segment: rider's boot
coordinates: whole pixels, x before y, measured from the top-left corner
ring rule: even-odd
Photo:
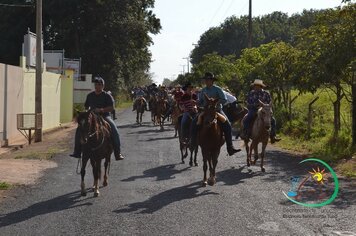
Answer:
[[[122,155],[120,150],[114,150],[114,155],[116,160],[123,160],[124,158],[124,156]]]
[[[81,152],[80,137],[80,133],[78,127],[75,134],[75,142],[74,149],[74,153],[69,155],[70,156],[76,158],[81,158]]]
[[[230,157],[236,153],[241,151],[241,149],[235,149],[232,142],[232,136],[231,127],[230,123],[226,121],[227,122],[222,123],[222,126],[221,124],[225,137],[225,139],[227,147],[227,151]]]
[[[282,141],[280,140],[282,139],[275,136],[272,136],[271,134],[270,139],[272,144],[276,142]]]

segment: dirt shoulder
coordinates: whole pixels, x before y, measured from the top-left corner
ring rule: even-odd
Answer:
[[[68,151],[72,147],[74,131],[76,127],[76,123],[71,123],[44,133],[42,142],[22,145],[0,155],[0,183],[10,187],[6,188],[0,189],[0,202],[2,198],[6,198],[10,191],[14,186],[35,184],[38,179],[42,176],[44,170],[57,167],[57,163],[51,160],[56,154],[62,153]]]

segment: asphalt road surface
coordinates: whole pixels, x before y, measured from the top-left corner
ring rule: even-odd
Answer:
[[[220,155],[217,170],[217,185],[203,188],[201,185],[203,176],[201,154],[199,153],[199,167],[191,167],[187,164],[181,164],[177,138],[173,138],[173,128],[167,125],[163,133],[149,122],[150,118],[147,112],[144,118],[145,123],[140,127],[134,124],[135,115],[128,110],[119,114],[118,124],[123,147],[123,152],[126,157],[125,161],[112,161],[108,187],[100,189],[101,195],[96,199],[90,191],[86,197],[80,197],[80,176],[75,173],[76,160],[65,155],[58,155],[54,159],[58,164],[58,168],[47,170],[43,178],[33,186],[16,188],[12,197],[0,204],[0,235],[171,235],[306,235],[356,235],[356,195],[354,182],[340,180],[340,193],[334,202],[322,208],[308,208],[297,205],[286,199],[282,192],[290,190],[290,178],[300,171],[298,163],[299,159],[272,147],[268,147],[267,154],[266,173],[261,173],[259,166],[245,167],[245,153],[241,152],[232,157],[227,157],[225,145]],[[88,166],[86,180],[87,188],[93,183],[91,171]],[[234,141],[236,145],[240,145],[239,141]]]

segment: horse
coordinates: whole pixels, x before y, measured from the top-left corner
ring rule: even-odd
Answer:
[[[261,158],[261,163],[260,167],[262,172],[265,172],[264,164],[265,150],[269,140],[271,123],[272,111],[272,104],[264,104],[263,102],[259,101],[261,107],[257,110],[257,117],[254,122],[252,126],[251,139],[252,141],[249,147],[249,138],[245,138],[244,141],[245,146],[247,155],[247,164],[248,168],[251,164],[255,165],[259,157],[258,152],[258,144],[262,142],[262,150],[260,154]],[[252,151],[254,151],[254,161],[251,161]],[[242,125],[243,127],[243,120]]]
[[[175,133],[174,137],[177,137],[178,135],[179,130],[180,126],[178,121],[179,119],[180,117],[181,119],[182,114],[182,110],[180,109],[178,104],[176,103],[178,102],[174,102],[173,106],[173,110],[171,115],[172,121],[172,126],[173,124],[175,129]]]
[[[145,110],[146,106],[145,102],[143,98],[139,98],[136,102],[136,112],[137,110],[136,120],[137,124],[141,125],[142,123],[142,117]]]
[[[156,101],[155,118],[155,122],[154,123],[160,126],[160,129],[163,130],[164,128],[164,122],[163,118],[167,111],[167,101],[162,98],[158,96],[156,96]]]
[[[113,147],[111,137],[111,128],[109,124],[101,116],[96,114],[92,111],[87,112],[80,112],[77,118],[79,131],[81,137],[80,141],[82,146],[83,153],[82,157],[81,178],[81,195],[84,196],[87,194],[85,186],[84,179],[86,171],[86,166],[89,159],[92,167],[94,179],[94,183],[93,188],[95,197],[99,197],[99,188],[98,183],[101,178],[101,163],[102,159],[106,159],[104,164],[105,168],[103,186],[108,186],[108,167],[110,163],[110,158],[113,151]]]
[[[184,159],[188,156],[188,148],[190,152],[190,160],[189,164],[192,168],[193,164],[193,154],[194,156],[194,165],[197,166],[198,166],[197,159],[198,147],[197,145],[195,146],[190,145],[190,138],[186,138],[182,136],[182,132],[181,127],[182,116],[181,115],[178,119],[177,123],[178,129],[178,133],[180,148],[182,165],[183,164],[185,163]],[[193,118],[194,117],[190,116],[189,123],[188,128],[189,126],[189,131],[190,131],[192,123]]]
[[[239,105],[240,102],[235,101],[233,103],[223,106],[223,110],[229,120],[231,124],[233,124],[237,122],[239,123],[244,117],[248,112],[248,109]],[[239,136],[239,132],[236,137],[236,140]]]
[[[218,115],[216,111],[219,99],[210,98],[205,94],[204,94],[207,104],[204,108],[204,114],[202,117],[202,123],[200,128],[198,132],[198,143],[201,148],[203,159],[203,168],[204,174],[203,183],[203,187],[206,187],[208,185],[213,186],[216,182],[216,172],[215,172],[221,147],[225,141],[222,129],[218,123]],[[207,180],[207,162],[209,164],[209,168],[210,176]],[[199,117],[198,120],[199,123]]]

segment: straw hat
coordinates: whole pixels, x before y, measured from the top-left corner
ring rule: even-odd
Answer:
[[[266,86],[263,82],[262,80],[258,79],[256,79],[251,85],[251,86],[256,85],[264,87],[266,87]]]

